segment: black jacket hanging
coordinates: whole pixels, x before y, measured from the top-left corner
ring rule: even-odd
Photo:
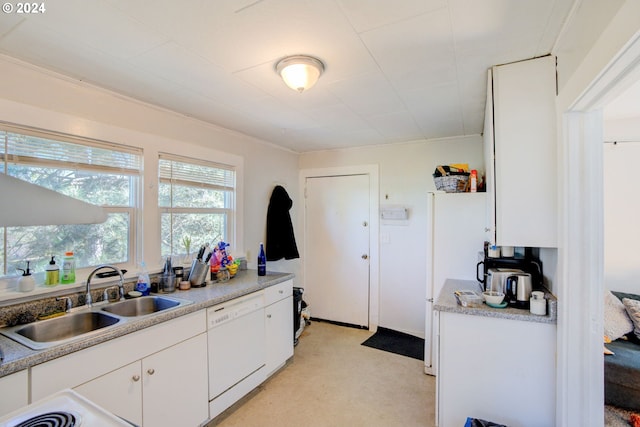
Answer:
[[[292,201],[284,188],[278,185],[274,189],[271,196],[267,214],[266,245],[266,256],[268,261],[275,261],[283,258],[288,259],[299,258],[289,211],[292,206]]]

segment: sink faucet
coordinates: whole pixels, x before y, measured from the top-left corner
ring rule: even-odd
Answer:
[[[102,269],[107,268],[117,272],[120,278],[118,287],[119,289],[120,300],[124,300],[124,276],[121,270],[116,267],[112,265],[107,264],[103,264],[96,267],[89,275],[86,282],[86,305],[91,308],[93,303],[90,291],[90,284],[91,280],[96,272]]]

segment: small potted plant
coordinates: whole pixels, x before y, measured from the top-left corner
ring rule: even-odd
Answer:
[[[182,243],[185,249],[185,254],[186,252],[185,258],[183,264],[188,265],[191,263],[191,257],[190,253],[191,243],[191,237],[189,236],[184,236],[182,240]]]

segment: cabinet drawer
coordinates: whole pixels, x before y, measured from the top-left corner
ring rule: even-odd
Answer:
[[[264,290],[265,302],[265,306],[272,304],[293,294],[293,280],[288,280],[286,281],[269,287]]]

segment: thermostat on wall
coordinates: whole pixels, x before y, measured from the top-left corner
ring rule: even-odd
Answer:
[[[382,207],[380,211],[381,215],[381,219],[386,220],[408,220],[408,209],[403,207]]]

